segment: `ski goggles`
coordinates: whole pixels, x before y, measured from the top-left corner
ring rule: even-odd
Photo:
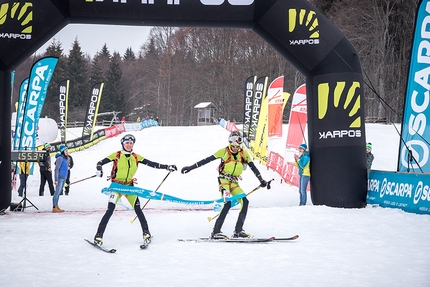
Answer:
[[[239,145],[242,143],[242,137],[238,136],[233,136],[229,137],[229,140],[230,144]]]

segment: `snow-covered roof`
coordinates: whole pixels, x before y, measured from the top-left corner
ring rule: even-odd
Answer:
[[[209,102],[203,102],[198,104],[193,108],[206,108],[210,106],[213,106],[215,109],[215,105],[213,103]]]

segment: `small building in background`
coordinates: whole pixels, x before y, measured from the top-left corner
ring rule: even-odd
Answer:
[[[216,107],[213,103],[209,102],[204,102],[197,104],[194,108],[198,110],[197,117],[197,125],[200,126],[209,125],[213,125],[217,123],[216,114]]]

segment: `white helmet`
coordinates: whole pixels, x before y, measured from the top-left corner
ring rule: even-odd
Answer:
[[[229,143],[232,145],[240,146],[242,143],[243,142],[243,138],[240,132],[241,131],[232,131],[228,139]]]
[[[125,142],[132,142],[134,145],[135,141],[135,137],[133,135],[129,134],[125,135],[121,140],[121,145],[124,145]]]

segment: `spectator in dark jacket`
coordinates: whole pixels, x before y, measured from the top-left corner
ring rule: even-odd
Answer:
[[[39,191],[39,196],[43,196],[44,194],[44,190],[46,182],[48,182],[48,184],[51,196],[53,196],[55,192],[55,190],[53,184],[52,176],[51,161],[50,153],[51,149],[51,145],[47,142],[44,146],[44,149],[46,152],[45,160],[39,162],[39,166],[41,178],[40,186]]]

